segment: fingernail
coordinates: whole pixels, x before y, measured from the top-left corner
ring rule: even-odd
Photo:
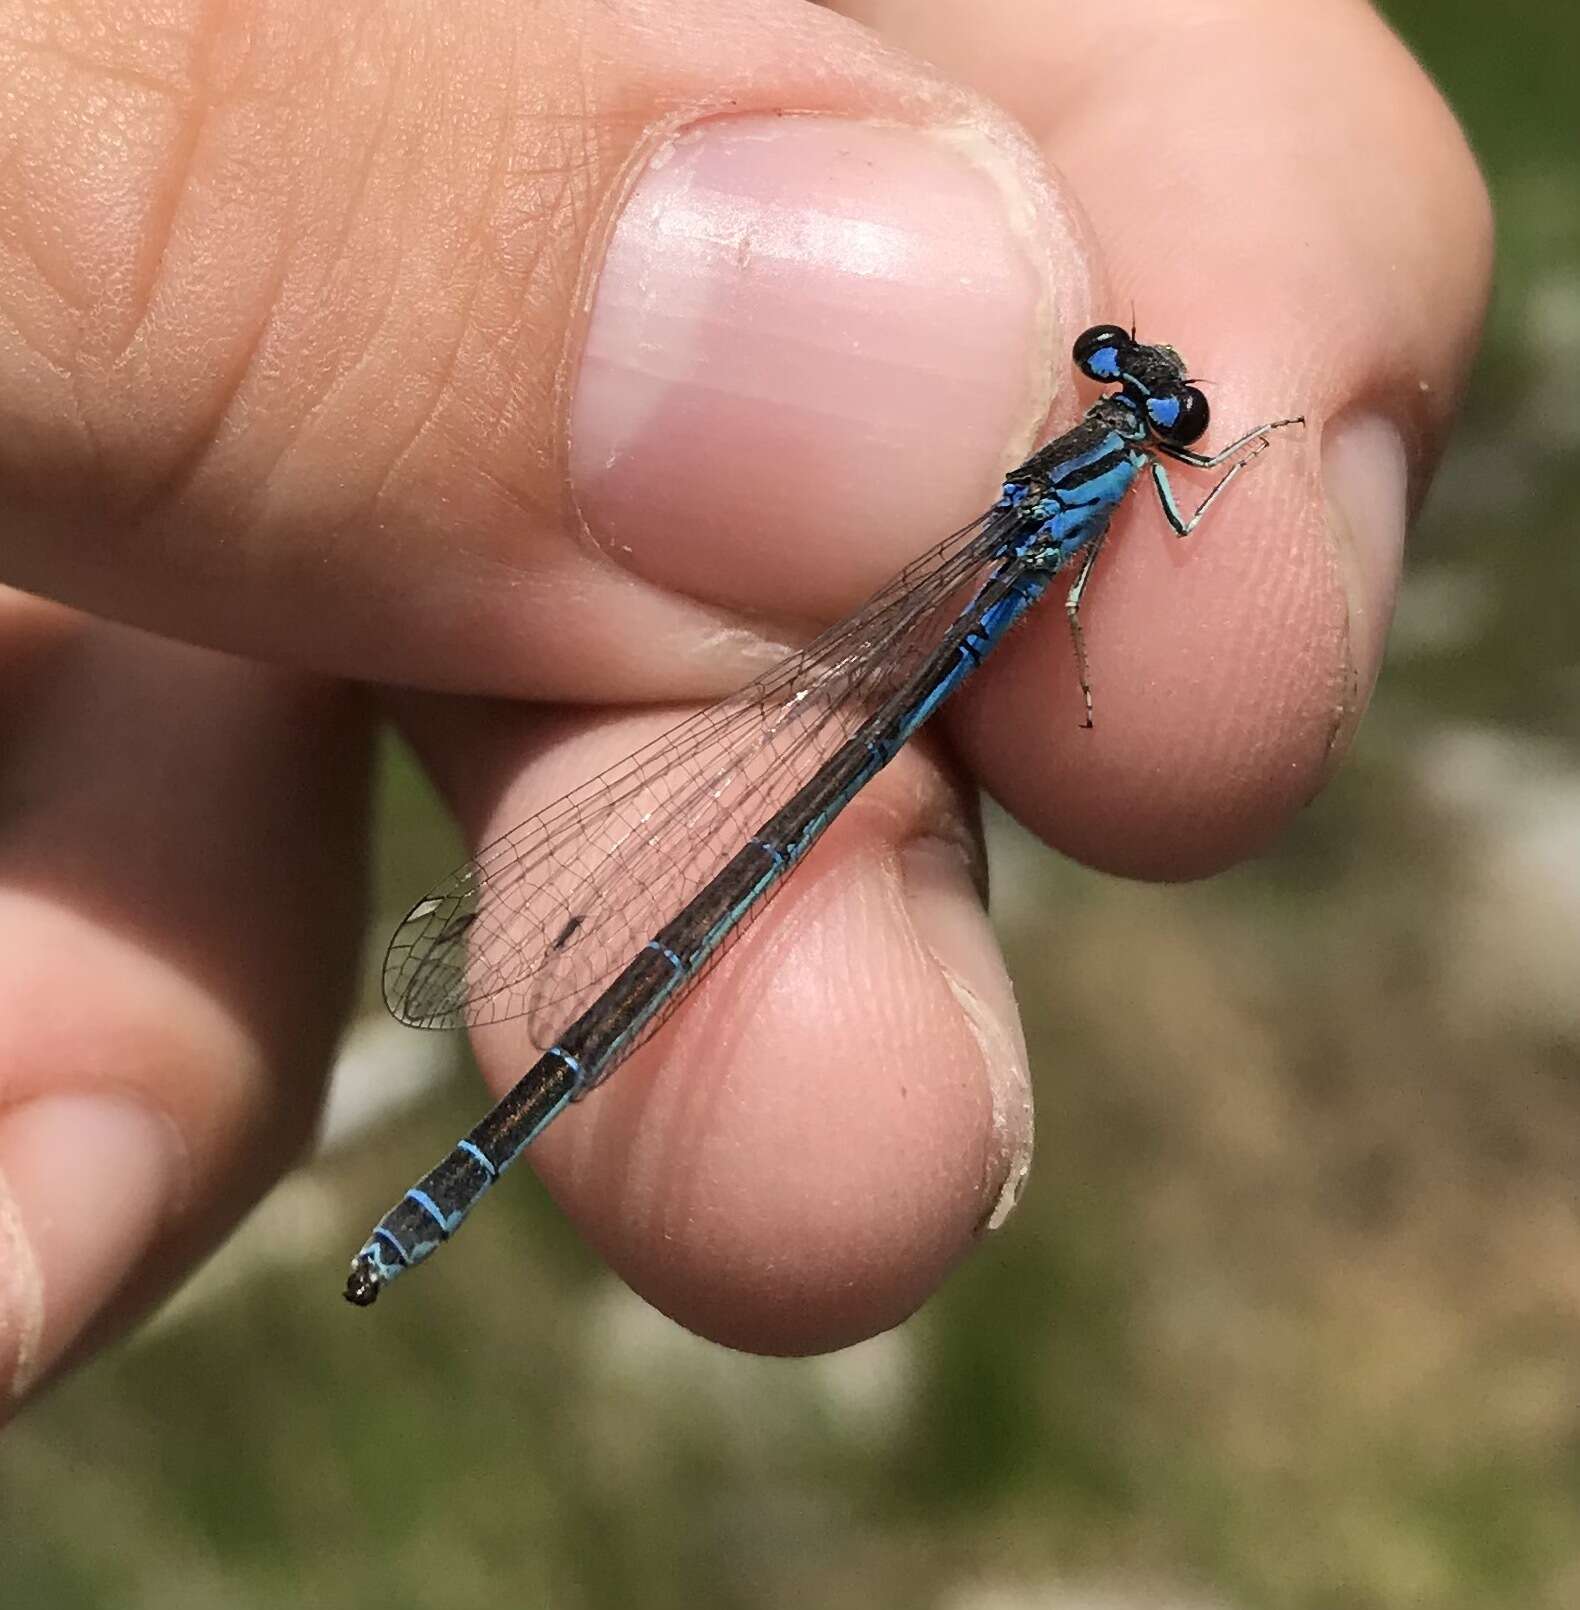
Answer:
[[[914,841],[903,848],[901,861],[907,907],[916,933],[936,961],[978,1044],[991,1101],[993,1142],[984,1176],[982,1230],[999,1229],[1017,1204],[1030,1169],[1034,1138],[1033,1101],[1026,1048],[1011,983],[963,848],[935,837]]]
[[[1349,663],[1345,683],[1345,704],[1333,745],[1333,760],[1340,758],[1369,701],[1381,665],[1398,585],[1407,516],[1408,471],[1403,443],[1396,429],[1380,415],[1360,415],[1332,421],[1325,429],[1322,452],[1325,499],[1331,536],[1347,598]]]
[[[1080,311],[1056,307],[1052,285],[1073,283],[1080,251],[1064,211],[1025,159],[972,129],[931,130],[812,116],[749,117],[712,119],[682,131],[651,158],[612,229],[593,298],[571,414],[570,469],[575,496],[591,541],[649,579],[707,601],[809,619],[835,613],[925,540],[976,512],[1009,459],[1033,440],[1063,374],[1061,323]]]
[[[175,1130],[165,1118],[130,1100],[100,1095],[62,1095],[31,1101],[0,1118],[0,1398],[21,1398],[31,1389],[120,1286],[154,1238],[172,1202],[180,1152]]]

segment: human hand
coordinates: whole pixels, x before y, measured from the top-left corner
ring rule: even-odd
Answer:
[[[831,13],[788,1],[327,10],[278,0],[178,20],[144,7],[9,8],[0,41],[6,164],[0,171],[0,578],[23,590],[0,601],[5,1055],[0,1070],[0,1374],[16,1394],[127,1322],[225,1232],[303,1143],[344,1010],[359,936],[367,719],[344,679],[420,689],[388,700],[476,838],[486,838],[660,729],[678,705],[720,696],[981,506],[1042,423],[1073,418],[1068,342],[1100,318],[1176,344],[1213,384],[1214,441],[1276,413],[1308,416],[1183,546],[1141,498],[1124,512],[1085,609],[1099,724],[1087,734],[1057,608],[1020,630],[946,716],[959,770],[933,749],[904,756],[857,803],[703,991],[627,1069],[533,1148],[551,1191],[616,1269],[682,1323],[737,1345],[785,1352],[835,1346],[896,1322],[932,1290],[1025,1168],[1029,1093],[1012,995],[983,913],[966,770],[1048,841],[1099,866],[1162,878],[1205,873],[1262,844],[1323,781],[1347,742],[1378,665],[1404,528],[1451,418],[1485,300],[1490,234],[1481,184],[1451,118],[1411,60],[1362,5],[846,6],[938,72]],[[478,1042],[484,1073],[501,1088],[525,1066],[525,1034],[506,1024]],[[1056,175],[980,91],[1020,118]]]

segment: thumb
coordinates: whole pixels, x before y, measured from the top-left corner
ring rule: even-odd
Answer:
[[[0,39],[1,214],[21,221],[0,280],[0,519],[9,531],[0,580],[168,635],[342,674],[450,689],[582,698],[675,697],[721,691],[741,679],[743,632],[720,629],[741,610],[797,620],[830,616],[982,499],[1005,461],[1037,433],[1068,334],[1090,311],[1084,247],[1030,148],[1001,115],[838,16],[788,0],[676,0],[616,7],[454,0],[356,12],[287,0],[190,9],[183,27],[145,0],[96,25],[89,6],[38,13],[39,38]]]

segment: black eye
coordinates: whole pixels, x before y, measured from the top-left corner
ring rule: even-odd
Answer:
[[[1198,440],[1207,430],[1210,419],[1209,405],[1204,395],[1194,387],[1182,386],[1177,389],[1156,394],[1147,398],[1145,406],[1149,425],[1159,438],[1172,445],[1183,446]]]
[[[1085,330],[1074,343],[1073,360],[1083,373],[1093,379],[1101,381],[1115,381],[1120,377],[1121,354],[1133,344],[1130,335],[1118,326],[1101,325]]]

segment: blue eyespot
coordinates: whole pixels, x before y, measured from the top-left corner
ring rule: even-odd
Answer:
[[[1100,325],[1086,330],[1073,345],[1073,361],[1088,377],[1101,382],[1115,382],[1121,378],[1123,355],[1135,345],[1129,334],[1118,326]]]
[[[1181,411],[1180,397],[1174,395],[1148,396],[1145,405],[1149,424],[1161,434],[1168,435],[1177,424]]]
[[[1204,434],[1209,425],[1210,412],[1206,397],[1194,386],[1182,386],[1146,396],[1144,405],[1149,426],[1160,439],[1171,445],[1183,446],[1195,441]]]

